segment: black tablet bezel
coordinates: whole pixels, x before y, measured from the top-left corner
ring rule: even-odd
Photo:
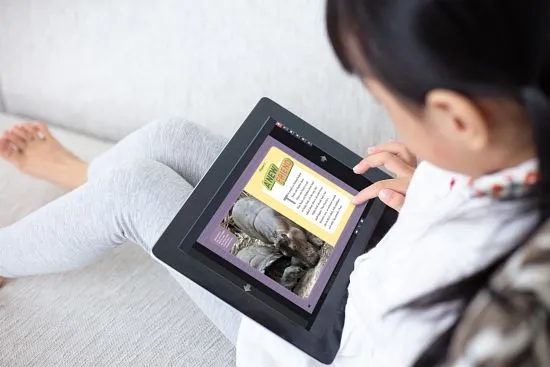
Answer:
[[[381,228],[380,220],[387,209],[379,200],[371,200],[364,212],[364,220],[351,239],[334,272],[329,285],[313,313],[306,312],[276,296],[273,291],[241,271],[219,260],[217,256],[196,242],[203,228],[246,167],[251,157],[258,149],[273,128],[274,121],[281,122],[294,133],[304,138],[331,158],[322,166],[330,173],[331,164],[344,165],[351,169],[361,158],[271,100],[264,98],[257,105],[197,186],[173,221],[153,248],[153,253],[157,258],[265,327],[321,362],[330,364],[338,351],[344,319],[343,309],[347,299],[347,286],[355,259],[374,246],[385,230]],[[385,179],[387,175],[378,170],[369,170],[364,176],[370,183]],[[191,218],[188,213],[196,213]]]

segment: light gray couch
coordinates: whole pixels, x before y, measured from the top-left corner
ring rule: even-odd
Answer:
[[[268,95],[360,154],[370,145],[393,137],[393,131],[384,116],[358,82],[343,74],[331,52],[325,32],[323,0],[232,1],[210,0],[0,0],[0,130],[26,118],[39,119],[55,126],[54,133],[83,159],[91,160],[119,139],[153,119],[179,115],[228,136],[233,133],[259,98]],[[14,280],[0,291],[0,366],[234,366],[234,349],[195,308],[162,268],[133,246],[127,246],[89,268],[67,274]],[[46,183],[22,176],[6,164],[0,161],[0,226],[6,226],[62,194],[60,190]]]

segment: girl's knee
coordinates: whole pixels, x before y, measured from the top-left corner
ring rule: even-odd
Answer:
[[[146,188],[153,189],[149,186],[159,179],[167,168],[157,161],[145,158],[130,158],[127,160],[123,160],[113,169],[105,175],[104,180],[107,184],[111,185],[112,189],[116,190],[120,189],[132,192]]]
[[[192,186],[175,172],[167,166],[154,160],[145,159],[135,159],[122,162],[115,168],[97,179],[93,183],[106,199],[123,214],[128,214],[128,210],[133,211],[145,211],[157,206],[168,206],[174,203],[181,205],[192,190]]]
[[[131,201],[141,196],[143,192],[156,189],[157,182],[155,182],[161,175],[162,169],[161,164],[155,161],[147,159],[130,159],[120,161],[110,169],[103,172],[95,177],[90,183],[97,188],[111,205],[119,206],[120,205],[125,206]]]
[[[94,184],[104,185],[98,189],[104,192],[113,208],[117,226],[121,228],[127,240],[140,244],[145,250],[150,250],[156,241],[183,205],[192,190],[192,186],[188,183],[173,170],[159,162],[147,159],[137,159],[125,162]]]
[[[149,124],[148,129],[149,137],[152,138],[152,142],[161,142],[166,143],[174,141],[180,141],[186,137],[195,135],[200,131],[204,129],[196,124],[177,117],[173,117],[171,118],[159,119]]]

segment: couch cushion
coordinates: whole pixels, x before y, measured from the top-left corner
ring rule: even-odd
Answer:
[[[162,267],[134,245],[128,245],[114,251],[103,260],[85,269],[64,274],[11,280],[0,292],[0,366],[20,367],[109,366],[234,366],[233,347],[198,310]],[[5,226],[62,194],[62,191],[49,184],[21,175],[5,162],[0,161],[0,227]],[[87,161],[108,148],[110,144],[59,129],[51,129],[58,138],[78,155]],[[0,114],[0,131],[20,121],[16,118]]]
[[[368,146],[392,137],[393,129],[359,82],[351,79],[341,69],[332,51],[325,32],[324,15],[325,2],[318,0],[299,1],[293,0],[261,1],[239,0],[224,1],[168,0],[147,1],[125,0],[96,1],[82,0],[2,0],[0,4],[0,70],[6,104],[9,111],[44,119],[77,130],[116,140],[152,119],[170,116],[181,116],[226,135],[233,133],[261,97],[269,96],[362,155]]]

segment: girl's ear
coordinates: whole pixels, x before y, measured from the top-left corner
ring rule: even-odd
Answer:
[[[489,143],[489,134],[490,128],[489,123],[482,111],[473,101],[460,94],[449,90],[437,89],[429,92],[426,98],[426,111],[430,123],[446,137],[461,144],[466,148],[475,152],[484,150]]]

